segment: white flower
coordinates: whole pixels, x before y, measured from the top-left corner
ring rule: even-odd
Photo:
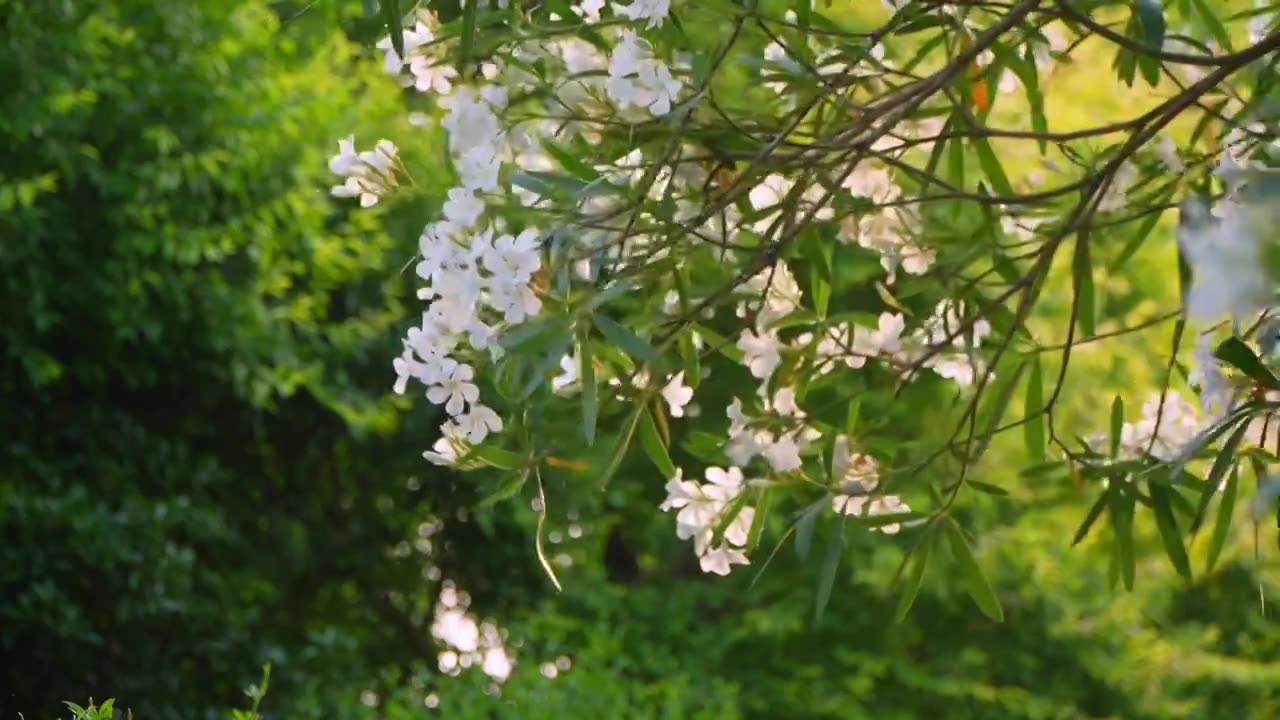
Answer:
[[[354,147],[354,136],[349,136],[338,141],[339,153],[330,160],[329,167],[333,173],[344,176],[352,173],[358,166],[360,162],[359,156]]]
[[[524,284],[496,276],[490,279],[491,283],[488,292],[488,302],[490,306],[502,313],[505,321],[511,323],[521,323],[529,316],[536,315],[541,309],[541,302],[531,288]]]
[[[427,395],[428,399],[435,404],[445,403],[445,408],[448,413],[455,416],[461,414],[464,408],[464,403],[473,403],[478,399],[479,393],[478,387],[470,382],[474,376],[474,370],[468,364],[456,364],[440,384],[429,388]]]
[[[412,30],[402,30],[403,36],[403,48],[406,54],[410,54],[419,47],[433,40],[435,36],[424,23],[418,22]],[[395,50],[390,36],[386,36],[377,41],[376,47],[384,51],[384,68],[388,74],[399,75],[404,61]]]
[[[664,115],[670,112],[672,102],[682,87],[682,83],[673,77],[668,67],[661,61],[654,58],[647,42],[639,38],[631,30],[623,30],[619,42],[610,55],[608,68],[609,76],[605,83],[605,89],[608,96],[620,109],[645,108],[653,115]]]
[[[1255,313],[1270,301],[1275,286],[1265,272],[1260,250],[1260,234],[1274,232],[1275,207],[1268,205],[1253,207],[1229,200],[1219,204],[1221,219],[1210,218],[1202,210],[1200,222],[1190,223],[1179,229],[1179,244],[1193,271],[1193,282],[1186,301],[1188,315],[1194,320],[1213,321],[1225,315],[1244,317]],[[1184,208],[1184,213],[1191,214],[1196,208]]]
[[[668,405],[670,416],[678,418],[684,416],[684,407],[691,401],[694,391],[683,383],[684,372],[682,371],[675,375],[667,385],[662,389],[661,394]]]
[[[605,0],[581,0],[583,1],[572,7],[575,13],[591,22],[599,22],[601,19],[601,11],[605,5]]]
[[[410,72],[414,78],[413,85],[419,92],[433,92],[443,95],[449,94],[453,88],[453,82],[458,76],[456,69],[447,63],[437,63],[435,59],[424,55],[417,55],[410,62]]]
[[[465,188],[484,191],[491,191],[498,188],[498,178],[501,167],[501,161],[498,156],[496,147],[491,145],[477,145],[455,158],[455,166],[459,174],[461,183]]]
[[[627,5],[616,6],[617,11],[631,20],[639,20],[644,19],[648,21],[646,27],[650,29],[661,26],[669,11],[670,0],[632,0],[631,4]]]
[[[732,565],[748,565],[749,561],[743,552],[726,544],[722,545],[702,555],[699,559],[701,569],[705,572],[714,573],[725,577],[730,573]]]
[[[891,354],[900,350],[902,331],[906,326],[906,320],[902,319],[902,313],[882,313],[879,317],[879,326],[870,338],[870,342],[883,354]]]
[[[478,198],[473,190],[462,188],[453,188],[448,191],[448,199],[444,204],[443,209],[446,219],[463,227],[474,227],[485,206],[484,202]]]
[[[473,402],[468,413],[457,416],[455,420],[459,433],[463,434],[470,443],[477,444],[483,441],[490,432],[500,432],[503,427],[502,421],[495,411],[484,405]]]
[[[853,195],[864,197],[879,205],[896,200],[901,194],[901,188],[895,183],[891,174],[887,170],[867,164],[860,164],[857,169],[846,178],[841,185]]]
[[[802,466],[799,453],[800,449],[795,437],[790,435],[783,435],[765,444],[763,455],[775,472],[782,473],[798,469]]]
[[[495,275],[516,283],[526,283],[540,267],[540,260],[537,241],[538,233],[531,229],[526,229],[518,235],[501,235],[493,244],[492,250],[486,252],[482,260],[485,268]]]
[[[668,496],[659,507],[664,512],[682,508],[701,497],[697,483],[690,480],[683,480],[683,468],[676,468],[676,475],[668,481],[665,487]]]
[[[441,436],[433,445],[432,450],[424,452],[424,457],[434,464],[444,466],[453,466],[459,461],[465,449],[465,442],[453,421],[448,421],[441,426]]]
[[[764,304],[757,314],[756,324],[759,329],[768,328],[777,321],[789,315],[799,307],[802,300],[802,292],[785,262],[780,260],[771,268],[766,269],[743,284],[742,288],[744,292],[754,296],[764,296]]]
[[[688,500],[670,506],[679,508],[677,519],[677,536],[681,539],[690,539],[701,533],[715,522],[721,513],[734,499],[740,491],[743,483],[743,475],[740,469],[732,466],[726,470],[718,467],[709,467],[703,473],[708,482],[696,487],[696,491]]]
[[[567,394],[566,390],[570,389],[578,380],[578,362],[576,353],[563,356],[559,365],[562,373],[552,378],[552,388],[554,393],[561,394]]]
[[[781,362],[780,347],[776,332],[768,331],[757,334],[744,328],[736,345],[744,354],[743,360],[753,376],[762,379],[768,378]]]
[[[845,495],[859,496],[867,494],[875,490],[879,484],[878,469],[875,459],[868,455],[850,451],[848,438],[844,435],[838,435],[834,443],[831,469],[833,481],[838,483],[837,488]]]

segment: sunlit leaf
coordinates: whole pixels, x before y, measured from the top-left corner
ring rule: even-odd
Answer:
[[[946,530],[953,556],[967,592],[985,615],[998,622],[1003,621],[1003,610],[989,582],[983,573],[974,556],[968,540],[959,526],[953,518],[947,517]]]

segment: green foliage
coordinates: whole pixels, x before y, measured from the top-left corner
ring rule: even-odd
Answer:
[[[810,347],[788,351],[773,383],[797,385],[826,439],[843,429],[900,470],[947,442],[938,470],[885,477],[943,510],[895,537],[830,511],[825,444],[804,458],[819,498],[782,486],[753,487],[752,567],[709,578],[656,507],[674,470],[724,462],[723,437],[672,423],[652,388],[619,402],[606,378],[682,370],[707,418],[755,384],[734,345],[736,321],[705,317],[668,338],[660,312],[631,286],[556,298],[547,317],[510,334],[495,390],[527,413],[507,448],[491,443],[476,451],[480,479],[463,483],[421,461],[436,419],[385,396],[401,321],[414,313],[402,271],[446,181],[434,156],[408,158],[418,184],[402,206],[348,215],[325,198],[325,155],[350,128],[388,128],[402,104],[348,43],[296,7],[225,1],[57,3],[0,0],[0,140],[17,151],[0,165],[0,336],[5,410],[0,428],[0,651],[0,715],[53,716],[62,698],[112,695],[119,701],[68,707],[79,720],[135,709],[140,719],[401,720],[434,711],[447,718],[1123,718],[1276,717],[1280,637],[1269,615],[1276,576],[1249,563],[1237,519],[1243,425],[1224,422],[1186,464],[1207,479],[1119,455],[1125,402],[1111,403],[1111,453],[1090,466],[1056,460],[1075,427],[1107,428],[1107,403],[1158,373],[1150,335],[1119,340],[1123,364],[1085,356],[1071,378],[1047,345],[1065,327],[1086,341],[1130,322],[1140,300],[1169,288],[1171,239],[1158,211],[1075,232],[1070,262],[1025,284],[1047,308],[1035,322],[1002,305],[990,319],[1013,343],[971,407],[939,380],[875,394],[898,380],[885,368],[819,378]],[[875,258],[815,227],[782,250],[806,294],[805,320],[863,321],[868,306],[923,316],[954,290],[979,308],[987,288],[960,273],[975,248],[1007,287],[1038,266],[1010,252],[996,218],[973,201],[931,204],[922,220],[956,269],[953,288],[906,276],[888,288]],[[473,667],[455,677],[438,670],[430,627],[440,576],[458,582],[478,616],[496,618],[518,664],[500,689]],[[937,143],[926,159],[940,180],[903,180],[909,192],[1016,192],[1033,161],[978,133]],[[978,132],[1023,107],[976,110],[1006,66],[1022,81],[1032,129],[1041,132],[1067,115],[1026,45],[995,46],[985,91],[970,77],[964,106],[942,128]],[[1154,48],[1165,35],[1165,11],[1229,48],[1215,2],[1137,3],[1111,3],[1132,15],[1124,37]],[[546,194],[614,193],[571,147],[554,154],[566,171],[514,178]],[[710,249],[664,266],[684,312],[717,289],[706,279],[723,259]],[[688,3],[662,31],[705,52],[729,2]],[[463,67],[485,53],[488,3],[449,3]],[[735,114],[780,101],[733,66],[717,77],[716,98]],[[918,73],[956,27],[912,4],[903,16],[921,36]],[[1222,344],[1217,357],[1266,388],[1276,377],[1244,340]],[[576,340],[582,395],[558,400],[542,386]],[[796,9],[795,31],[859,24],[843,13],[803,2],[759,4]],[[603,132],[607,152],[625,153],[635,133],[665,144],[666,125]],[[1160,69],[1128,49],[1116,61],[1126,84]],[[583,441],[572,457],[535,454],[534,435]],[[399,24],[400,2],[383,2],[353,32]],[[1109,157],[1096,146],[1056,143],[1075,167]],[[740,156],[758,148],[726,134],[704,140]],[[948,421],[963,413],[968,427],[950,443]],[[1077,53],[1093,83],[1099,60]]]

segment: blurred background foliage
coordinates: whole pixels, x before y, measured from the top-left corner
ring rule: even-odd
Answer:
[[[1069,542],[1096,493],[1063,474],[1018,476],[1027,462],[1017,438],[995,442],[982,480],[1010,490],[1008,499],[967,493],[960,516],[983,528],[979,555],[1006,608],[1003,625],[985,619],[946,573],[930,574],[909,618],[895,625],[893,576],[910,539],[849,534],[835,593],[821,626],[813,622],[813,581],[821,552],[801,562],[786,545],[753,586],[754,567],[725,578],[703,576],[660,512],[661,483],[640,459],[623,468],[605,495],[574,474],[548,477],[548,528],[565,593],[556,595],[534,558],[529,498],[476,509],[490,486],[459,479],[421,460],[436,425],[429,404],[389,398],[391,360],[403,322],[417,310],[404,268],[447,180],[435,157],[411,157],[418,201],[353,214],[329,201],[326,162],[336,139],[356,128],[396,138],[408,133],[406,102],[360,49],[373,32],[356,3],[309,3],[0,0],[0,274],[0,398],[0,717],[56,718],[63,700],[112,697],[142,720],[226,717],[267,661],[275,668],[263,711],[268,719],[418,718],[431,711],[449,718],[1274,718],[1280,710],[1280,633],[1259,598],[1275,592],[1274,570],[1261,572],[1244,532],[1216,571],[1185,586],[1165,563],[1152,528],[1143,528],[1137,590],[1111,591],[1106,528],[1075,549]],[[1079,352],[1071,376],[1069,416],[1102,427],[1110,396],[1120,389],[1135,408],[1161,374],[1168,327]],[[438,646],[428,627],[443,578],[468,591],[471,611],[500,623],[517,664],[500,691],[475,667],[454,678],[436,671]],[[1162,228],[1121,282],[1169,288],[1170,233]],[[1067,94],[1112,92],[1082,71],[1088,55],[1063,72]],[[925,417],[931,398],[915,395],[894,417]],[[571,658],[550,680],[545,664]]]

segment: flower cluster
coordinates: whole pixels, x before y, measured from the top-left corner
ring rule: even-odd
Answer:
[[[1152,392],[1142,404],[1140,420],[1133,422],[1126,422],[1122,425],[1119,447],[1120,458],[1135,459],[1150,456],[1163,461],[1170,462],[1179,459],[1187,447],[1203,428],[1196,406],[1175,391],[1171,390],[1164,394]],[[1089,437],[1089,445],[1095,452],[1106,453],[1111,439],[1104,433],[1097,433]]]
[[[912,509],[897,495],[878,493],[880,482],[878,465],[872,456],[850,451],[848,436],[840,435],[835,439],[831,467],[833,480],[836,484],[836,492],[832,498],[832,511],[852,516],[871,517],[909,513]],[[903,523],[891,522],[873,528],[887,534],[897,534]]]
[[[618,43],[609,56],[608,72],[609,76],[605,86],[609,97],[622,111],[631,108],[643,108],[653,115],[660,116],[669,114],[673,101],[682,88],[682,83],[674,77],[665,63],[654,57],[651,46],[630,30],[623,30]],[[642,4],[642,0],[636,0],[637,5]]]
[[[920,231],[920,223],[914,212],[906,205],[890,204],[901,197],[902,191],[887,170],[870,165],[856,169],[844,180],[844,187],[853,195],[870,201],[875,209],[859,216],[846,218],[841,227],[840,239],[846,243],[855,242],[862,247],[878,254],[882,265],[892,280],[898,267],[913,275],[921,275],[928,271],[935,260],[935,251],[914,242]]]
[[[378,203],[380,197],[397,186],[398,150],[394,143],[386,139],[379,140],[372,151],[357,152],[353,135],[338,141],[339,151],[330,161],[329,168],[334,174],[345,177],[344,183],[331,187],[331,194],[336,197],[358,197],[361,207],[370,207]]]
[[[402,30],[403,46],[406,57],[401,57],[394,47],[390,37],[385,37],[376,44],[384,53],[384,69],[390,74],[397,76],[405,87],[413,86],[418,92],[435,92],[443,95],[450,93],[458,75],[456,70],[436,48],[436,36],[431,27],[433,19],[428,14],[418,19],[413,29]],[[404,74],[406,61],[408,65],[408,75]]]
[[[743,472],[737,467],[722,468],[709,466],[704,473],[707,482],[703,483],[683,479],[683,471],[678,468],[675,476],[665,485],[668,496],[660,506],[663,511],[677,510],[677,538],[692,540],[703,571],[724,575],[729,574],[732,565],[750,564],[743,550],[747,545],[754,518],[755,509],[744,505],[736,508],[736,514],[731,518],[725,517],[725,513],[733,508],[738,497],[746,488]],[[716,530],[723,526],[722,536],[716,539]]]

